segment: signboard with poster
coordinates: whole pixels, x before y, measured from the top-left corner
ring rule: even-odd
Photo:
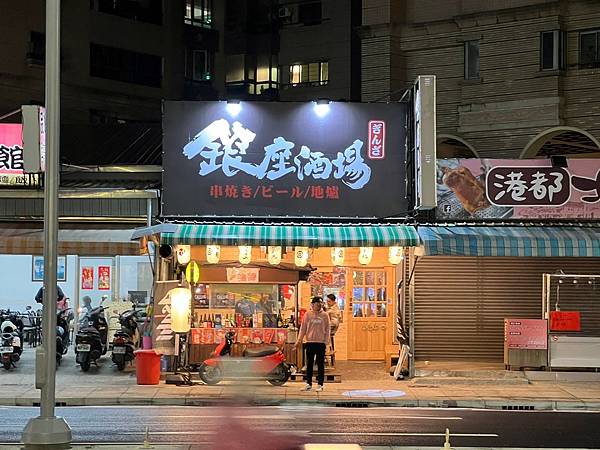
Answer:
[[[505,339],[508,348],[529,349],[547,349],[547,321],[544,319],[505,319]]]
[[[21,187],[33,187],[39,185],[39,178],[37,174],[26,174],[24,171],[24,162],[23,139],[22,133],[24,127],[20,124],[1,123],[0,126],[0,186]]]
[[[438,206],[436,212],[436,218],[445,220],[536,219],[597,219],[600,215],[600,159],[569,159],[566,167],[553,167],[550,160],[449,159],[439,159],[437,163]]]
[[[98,290],[111,290],[111,285],[110,274],[111,268],[110,266],[98,266]]]
[[[407,105],[402,103],[380,104],[364,104],[343,102],[315,103],[242,102],[234,105],[222,102],[165,102],[163,125],[163,215],[168,216],[341,217],[382,218],[406,216],[409,209],[406,198],[406,128]]]

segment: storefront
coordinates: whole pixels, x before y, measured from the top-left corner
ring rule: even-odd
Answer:
[[[267,343],[283,343],[288,360],[297,363],[299,357],[290,350],[297,337],[297,329],[313,295],[335,294],[344,319],[335,339],[336,359],[384,359],[387,353],[399,353],[394,339],[399,281],[403,278],[405,249],[420,244],[415,227],[402,224],[409,208],[406,197],[405,150],[405,129],[393,125],[405,123],[406,105],[282,103],[166,102],[164,128],[163,225],[137,230],[133,236],[170,246],[174,254],[189,252],[189,257],[178,264],[177,257],[158,258],[155,309],[154,345],[169,355],[175,353],[175,340],[168,327],[169,292],[188,271],[186,283],[193,296],[192,328],[189,334],[189,363],[200,363],[223,337],[227,328],[236,330],[235,354],[247,347]]]
[[[440,176],[437,218],[444,224],[417,227],[423,246],[422,256],[417,258],[413,281],[414,327],[413,351],[417,360],[443,360],[502,361],[504,349],[504,318],[543,319],[544,315],[541,302],[543,290],[542,273],[600,274],[600,229],[595,221],[600,209],[594,183],[585,185],[585,180],[595,180],[599,165],[599,160],[570,160],[565,168],[552,167],[550,161],[488,160],[439,160],[438,165]],[[561,302],[572,310],[580,311],[586,322],[600,317],[600,302],[595,301],[595,282],[586,280],[585,286],[575,284],[562,291]],[[579,335],[600,336],[597,329],[592,326],[580,330]],[[558,219],[583,221],[568,226],[555,223]],[[533,180],[544,178],[541,184]]]

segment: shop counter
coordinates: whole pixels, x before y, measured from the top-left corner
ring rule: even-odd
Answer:
[[[189,364],[199,364],[209,357],[216,347],[224,338],[226,332],[231,331],[236,333],[235,341],[232,347],[232,356],[243,356],[243,351],[247,348],[255,348],[264,345],[278,345],[282,347],[287,362],[297,365],[299,360],[298,354],[298,350],[294,351],[292,347],[295,344],[298,332],[294,329],[278,328],[223,328],[219,329],[209,328],[193,328],[190,333],[190,340],[188,348],[189,352]]]

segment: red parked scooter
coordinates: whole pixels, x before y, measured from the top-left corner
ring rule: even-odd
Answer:
[[[231,351],[236,332],[228,331],[223,340],[216,348],[209,358],[202,363],[199,368],[199,378],[208,385],[214,385],[225,379],[264,379],[273,385],[280,386],[287,382],[292,372],[293,365],[287,363],[281,349],[274,345],[266,345],[258,348],[245,350],[242,357],[231,357]]]

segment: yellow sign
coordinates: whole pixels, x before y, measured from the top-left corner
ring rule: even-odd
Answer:
[[[198,264],[194,261],[190,261],[187,265],[185,273],[187,282],[190,283],[197,284],[199,280],[200,276],[200,270]]]

